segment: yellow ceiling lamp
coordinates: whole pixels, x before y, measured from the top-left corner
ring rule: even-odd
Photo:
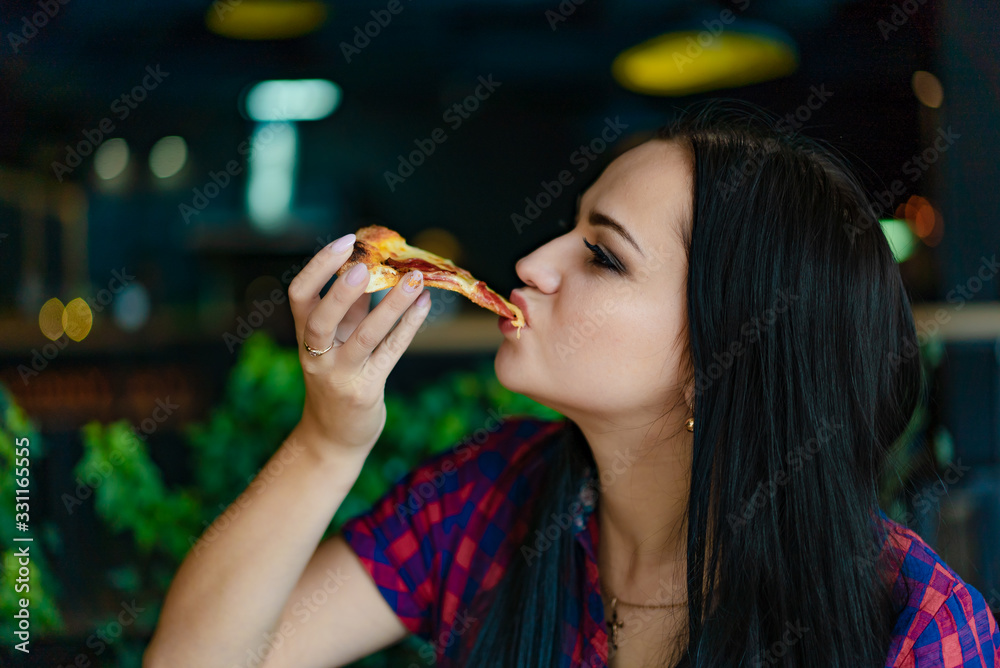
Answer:
[[[236,39],[255,40],[267,40],[295,38],[312,32],[322,26],[327,16],[327,10],[324,3],[310,0],[217,0],[211,4],[206,12],[205,20],[207,28],[217,34]]]
[[[716,89],[736,87],[774,79],[791,74],[798,67],[798,53],[791,39],[771,26],[744,23],[739,27],[717,27],[721,22],[705,22],[705,29],[676,31],[655,37],[628,49],[617,56],[612,65],[612,74],[619,84],[628,89],[642,94],[662,96],[682,96]]]

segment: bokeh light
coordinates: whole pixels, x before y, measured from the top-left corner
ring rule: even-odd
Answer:
[[[714,35],[706,30],[673,32],[656,37],[624,51],[613,61],[612,72],[616,80],[627,89],[650,95],[679,96],[721,88],[740,86],[785,76],[794,72],[798,64],[798,55],[790,39],[773,30],[767,33],[739,32],[730,29]]]
[[[178,173],[184,166],[187,160],[187,144],[181,136],[165,136],[154,144],[149,155],[149,168],[157,178],[168,178]]]
[[[61,325],[68,337],[75,341],[81,341],[88,335],[91,330],[93,322],[93,314],[87,302],[81,298],[75,298],[68,303],[62,313]]]
[[[232,38],[253,40],[268,39],[287,39],[307,34],[319,28],[325,21],[327,14],[326,5],[320,1],[297,0],[243,0],[239,2],[209,3],[205,17],[206,27],[214,33]]]
[[[931,108],[936,108],[940,107],[943,101],[943,88],[938,78],[930,72],[919,70],[912,75],[911,82],[912,88],[919,101],[924,105]]]
[[[123,173],[128,163],[129,157],[128,143],[122,138],[114,138],[106,141],[97,149],[94,159],[94,170],[98,177],[105,180],[111,180]]]
[[[140,329],[148,321],[150,313],[150,300],[148,292],[145,287],[136,282],[132,282],[124,288],[114,301],[112,306],[114,322],[123,330],[130,332]]]
[[[302,80],[272,80],[259,82],[250,89],[245,102],[246,112],[250,119],[258,121],[296,121],[319,120],[329,116],[339,105],[342,95],[340,87],[332,81],[321,79],[306,79]]]
[[[39,327],[44,336],[52,340],[56,340],[60,338],[64,332],[63,325],[63,318],[64,304],[57,298],[51,298],[43,304],[39,312]]]

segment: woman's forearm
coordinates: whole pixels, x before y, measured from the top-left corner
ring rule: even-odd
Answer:
[[[288,598],[333,517],[360,473],[365,457],[343,451],[302,430],[300,425],[289,436],[239,497],[212,523],[190,550],[174,578],[164,602],[158,625],[144,658],[144,666],[231,666],[245,658],[247,648],[257,645],[278,620]]]

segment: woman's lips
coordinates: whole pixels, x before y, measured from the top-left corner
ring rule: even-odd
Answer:
[[[523,313],[525,322],[525,326],[530,326],[530,319],[527,304],[522,295],[515,289],[511,294],[509,301],[517,306]]]

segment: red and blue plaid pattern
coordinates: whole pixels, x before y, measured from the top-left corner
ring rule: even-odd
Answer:
[[[428,457],[402,477],[366,512],[347,520],[340,529],[386,600],[408,630],[431,644],[437,666],[453,667],[462,645],[474,639],[464,635],[475,621],[469,607],[477,591],[495,586],[512,558],[532,559],[530,552],[515,552],[527,530],[527,512],[545,479],[545,463],[551,459],[553,437],[567,422],[516,416],[498,424],[481,443],[467,441]],[[894,631],[886,668],[950,668],[960,666],[1000,668],[1000,631],[980,592],[960,579],[918,535],[892,521],[893,548],[905,555],[902,578],[897,574],[897,588],[905,577],[913,591]],[[563,620],[566,638],[560,667],[607,666],[608,641],[597,567],[598,523],[593,510],[597,501],[597,482],[590,469],[580,483],[580,511],[572,516],[568,527],[554,517],[552,531],[572,530],[579,548],[574,555],[577,582],[565,582],[570,595]],[[527,542],[544,548],[544,539],[535,536]]]
[[[906,607],[900,615],[895,626],[886,668],[954,668],[961,667],[1000,668],[1000,630],[981,593],[966,583],[912,530],[889,520],[892,530],[892,548],[904,556],[902,575],[897,573],[897,590],[902,592],[902,582],[906,581],[912,589]]]

